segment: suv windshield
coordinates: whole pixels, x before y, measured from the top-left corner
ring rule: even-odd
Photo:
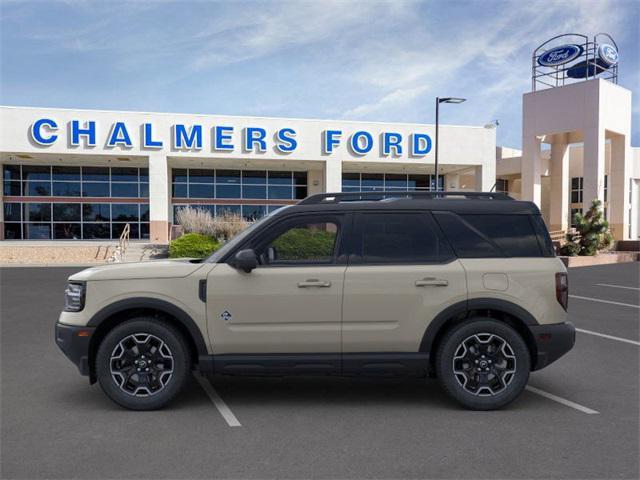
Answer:
[[[273,216],[276,212],[280,212],[289,207],[285,206],[265,216],[251,224],[251,225],[223,245],[220,249],[216,251],[210,256],[203,261],[203,263],[216,263],[237,245],[242,242],[253,231],[261,225],[265,223],[266,220]]]

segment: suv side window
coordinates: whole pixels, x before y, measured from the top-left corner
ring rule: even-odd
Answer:
[[[494,244],[481,233],[462,220],[459,216],[451,212],[434,212],[434,216],[449,241],[455,250],[457,256],[461,258],[478,258],[505,257]]]
[[[536,233],[530,220],[528,215],[495,215],[481,214],[479,215],[460,215],[464,220],[491,239],[508,257],[541,257],[541,252]]]
[[[340,220],[336,218],[327,219],[303,217],[286,222],[282,227],[276,229],[275,234],[268,238],[257,251],[260,264],[265,265],[303,265],[330,264],[334,262],[340,231]]]
[[[370,264],[435,263],[441,263],[454,259],[454,254],[450,247],[441,236],[430,215],[425,212],[379,212],[375,213],[362,213],[357,216],[357,234],[354,244],[354,254],[350,263]]]
[[[435,212],[434,215],[459,257],[464,258],[534,257],[540,257],[542,254],[535,229],[529,218],[529,215],[516,215],[468,214],[458,215],[451,212]]]

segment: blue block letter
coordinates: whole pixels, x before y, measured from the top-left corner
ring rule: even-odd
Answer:
[[[352,135],[351,140],[351,148],[353,152],[359,155],[363,155],[367,153],[372,150],[373,144],[373,139],[370,133],[363,131],[357,131]],[[360,140],[361,138],[365,140],[364,146],[360,146]]]
[[[291,128],[284,128],[277,131],[277,137],[278,143],[276,143],[276,148],[281,152],[286,153],[294,151],[297,147],[297,142],[295,138],[296,134],[295,130]]]
[[[80,142],[80,136],[84,136],[87,137],[87,146],[96,146],[96,140],[95,121],[89,121],[85,123],[85,128],[80,128],[80,122],[76,120],[71,121],[72,138],[70,142],[72,146],[79,146]]]
[[[383,135],[383,155],[391,155],[391,149],[393,148],[394,152],[393,155],[402,155],[403,150],[401,145],[402,139],[402,135],[398,133],[386,132]]]
[[[324,133],[323,145],[323,149],[325,154],[331,154],[333,151],[335,146],[339,145],[340,141],[340,137],[342,134],[342,130],[325,130]]]
[[[176,124],[174,127],[174,149],[181,149],[185,148],[198,150],[202,149],[202,125],[193,125],[188,132],[184,124]]]
[[[233,144],[225,143],[232,140],[233,127],[225,126],[215,126],[215,132],[214,149],[222,151],[232,151],[234,148]]]
[[[417,133],[412,135],[412,155],[416,156],[428,154],[431,150],[432,146],[432,141],[430,135]]]
[[[163,148],[163,141],[154,141],[152,135],[152,124],[148,123],[144,123],[143,144],[143,148]]]
[[[245,131],[245,151],[254,151],[254,145],[257,144],[259,152],[266,152],[266,140],[265,142],[266,133],[265,129],[257,127],[248,127]]]
[[[37,143],[44,146],[53,144],[57,140],[58,136],[54,134],[50,134],[49,136],[43,136],[42,127],[46,127],[50,131],[56,131],[58,128],[57,124],[54,120],[50,119],[43,118],[38,120],[32,124],[30,131],[32,139]]]
[[[123,122],[117,122],[113,125],[111,133],[107,142],[107,147],[114,147],[117,145],[121,145],[128,148],[132,147],[132,143],[128,132],[126,126]]]

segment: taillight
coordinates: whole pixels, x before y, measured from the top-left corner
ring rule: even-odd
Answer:
[[[555,274],[556,288],[556,297],[558,301],[564,309],[566,311],[568,307],[568,277],[567,273],[562,272]]]

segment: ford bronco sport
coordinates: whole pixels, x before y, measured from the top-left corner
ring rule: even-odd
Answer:
[[[313,195],[295,205],[281,209],[253,224],[204,261],[184,259],[93,267],[71,276],[65,294],[65,307],[55,327],[55,339],[62,350],[93,383],[97,381],[109,398],[128,409],[147,410],[162,407],[179,393],[193,368],[204,374],[287,375],[331,374],[346,375],[404,375],[437,377],[448,394],[467,408],[482,410],[499,408],[514,400],[526,386],[530,371],[546,367],[573,347],[576,330],[567,320],[568,283],[565,265],[556,257],[540,212],[534,204],[491,193],[370,192]]]

